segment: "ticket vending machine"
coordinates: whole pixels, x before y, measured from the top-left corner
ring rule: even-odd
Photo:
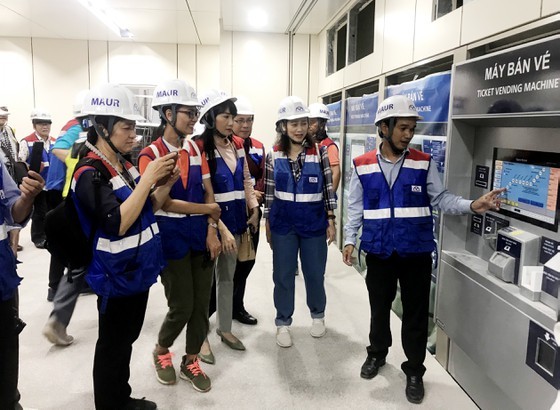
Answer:
[[[474,199],[494,188],[506,187],[507,191],[501,198],[501,210],[483,215],[443,216],[440,236],[441,252],[435,315],[438,328],[438,359],[479,406],[484,409],[549,409],[556,398],[560,387],[560,349],[552,331],[559,319],[560,257],[559,211],[560,149],[560,36],[554,36],[460,63],[453,67],[451,121],[447,144],[446,184],[452,192]]]

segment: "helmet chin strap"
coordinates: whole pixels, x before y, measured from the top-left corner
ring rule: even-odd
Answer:
[[[103,139],[115,153],[118,160],[123,164],[125,160],[122,155],[123,155],[114,145],[110,139],[111,134],[114,126],[115,121],[115,117],[110,117],[108,123],[108,129],[105,129],[102,125],[97,123],[95,119],[95,116],[91,116],[90,119],[99,137]]]
[[[394,155],[402,155],[405,150],[406,149],[400,149],[396,146],[392,140],[392,137],[394,128],[396,121],[394,117],[389,119],[389,129],[388,134],[387,136],[383,136],[380,131],[380,136],[381,134],[382,138],[386,140],[391,150]]]
[[[179,139],[179,145],[183,145],[181,143],[181,141],[187,136],[177,128],[176,125],[177,115],[176,106],[175,104],[171,106],[172,113],[172,117],[170,121],[168,121],[165,115],[161,106],[160,106],[158,110],[160,115],[160,118],[166,123],[170,125],[177,135]]]
[[[301,141],[297,141],[288,136],[288,138],[293,144],[298,145],[303,145],[303,142],[305,139]]]

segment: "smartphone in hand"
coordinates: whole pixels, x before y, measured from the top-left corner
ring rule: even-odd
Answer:
[[[29,169],[35,172],[40,173],[41,168],[43,151],[44,147],[44,143],[41,141],[33,143],[32,150],[30,154]]]

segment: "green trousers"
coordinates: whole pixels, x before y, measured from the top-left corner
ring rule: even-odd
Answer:
[[[206,252],[191,251],[184,258],[177,260],[169,260],[167,266],[161,275],[161,280],[164,287],[169,309],[158,335],[158,345],[167,348],[171,347],[174,342],[186,326],[186,340],[185,353],[194,355],[199,353],[202,344],[206,337],[208,330],[208,309],[212,280],[214,261],[209,260]]]

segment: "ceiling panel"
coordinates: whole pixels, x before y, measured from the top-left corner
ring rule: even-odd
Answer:
[[[303,34],[317,34],[322,31],[331,20],[348,2],[347,0],[319,0],[299,27],[296,33]]]
[[[153,0],[104,0],[113,10],[115,16],[123,28],[127,28],[136,36],[131,40],[123,40],[104,25],[76,0],[0,0],[0,37],[33,37],[98,40],[216,45],[220,43],[220,29],[232,31],[248,31],[284,33],[299,10],[305,10],[314,3],[313,9],[301,24],[298,33],[315,34],[322,30],[332,17],[348,0]],[[265,12],[268,17],[268,22],[264,27],[258,28],[251,27],[248,18],[249,12],[257,8]],[[304,18],[301,12],[296,18],[296,22]]]

